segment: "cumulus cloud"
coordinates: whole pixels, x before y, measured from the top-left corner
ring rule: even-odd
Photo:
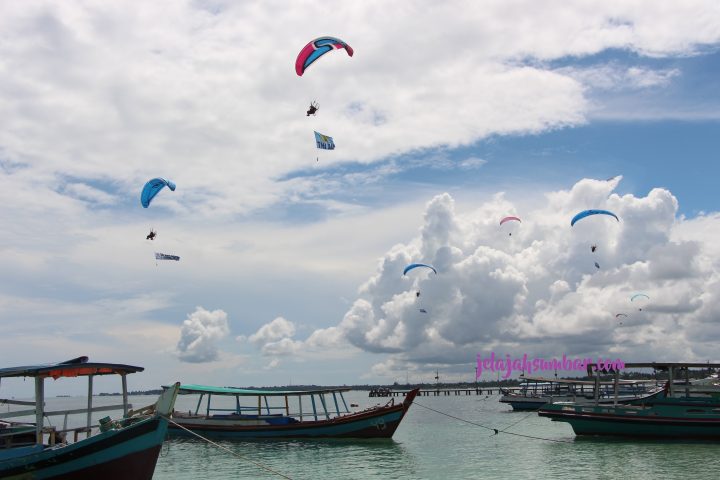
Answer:
[[[262,345],[279,340],[285,337],[292,337],[295,332],[295,325],[291,322],[282,317],[278,317],[269,323],[264,325],[256,332],[248,337],[249,341],[255,344]]]
[[[298,341],[292,339],[296,330],[295,324],[282,317],[278,317],[259,328],[255,333],[246,338],[247,340],[260,348],[263,355],[278,356],[297,354],[302,350],[302,342]],[[245,339],[237,338],[241,341]]]
[[[701,328],[714,322],[712,311],[720,301],[720,262],[713,255],[717,250],[714,237],[694,225],[699,222],[717,226],[717,218],[682,219],[677,217],[678,201],[667,189],[652,189],[646,196],[620,195],[613,192],[622,177],[607,181],[583,179],[569,189],[546,194],[544,203],[519,213],[523,221],[512,237],[497,226],[500,217],[519,210],[500,195],[468,214],[456,214],[454,200],[448,193],[436,196],[427,205],[419,236],[409,242],[392,246],[380,262],[377,272],[361,287],[359,295],[337,326],[316,330],[303,342],[286,340],[296,351],[318,345],[350,345],[361,351],[391,355],[377,366],[377,371],[401,373],[407,368],[431,364],[467,366],[478,353],[491,351],[521,355],[616,355],[627,360],[675,359],[706,360],[713,355],[711,345],[720,333],[713,327],[703,339]],[[402,268],[410,262],[429,262],[437,268],[438,275],[401,276]],[[608,216],[587,217],[570,228],[570,217],[587,208],[610,209],[620,217],[620,223]],[[641,309],[630,297],[639,291],[649,295]],[[614,316],[625,312],[622,325]]]
[[[219,351],[216,343],[228,335],[229,329],[227,314],[221,310],[208,311],[198,305],[194,312],[188,315],[181,328],[181,337],[176,347],[178,358],[182,361],[192,363],[202,363],[214,361],[219,357]]]

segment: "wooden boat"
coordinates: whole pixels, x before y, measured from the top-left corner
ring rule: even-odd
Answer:
[[[8,400],[0,400],[0,403],[20,406],[31,405],[35,408],[0,413],[0,479],[71,479],[75,480],[96,479],[151,479],[167,428],[166,416],[172,411],[177,394],[179,383],[167,389],[153,405],[134,411],[128,402],[126,374],[144,371],[142,367],[118,364],[88,362],[88,357],[80,357],[69,361],[50,365],[28,366],[0,369],[0,379],[15,377],[32,377],[35,383],[35,402]],[[87,409],[56,411],[45,411],[44,379],[84,376],[88,378],[88,394]],[[99,375],[119,375],[122,380],[122,405],[92,407],[93,378]],[[79,414],[87,414],[87,422],[80,428],[60,429],[45,423],[46,417]],[[91,425],[92,412],[122,410],[125,415],[120,420],[101,419],[99,425]],[[2,419],[29,417],[35,417],[35,423],[18,423]],[[77,438],[84,433],[85,438]]]
[[[502,394],[499,401],[510,405],[514,411],[526,411],[537,410],[547,403],[570,402],[581,404],[591,404],[595,402],[594,390],[595,386],[595,381],[571,379],[563,379],[527,376],[521,378],[522,382],[519,390],[500,389]],[[625,403],[645,396],[653,392],[656,383],[636,380],[619,380],[619,390],[618,403]],[[614,382],[600,382],[599,404],[611,404],[616,401],[613,391]]]
[[[720,439],[720,386],[704,384],[694,384],[687,378],[689,368],[720,368],[720,364],[698,363],[627,363],[625,368],[652,368],[668,372],[669,377],[664,389],[652,395],[624,404],[601,405],[597,402],[591,405],[583,405],[576,403],[558,403],[545,405],[538,411],[539,415],[550,418],[554,421],[563,421],[569,423],[576,435],[598,435],[631,437]],[[678,386],[676,375],[685,373],[686,380]]]
[[[384,406],[376,406],[354,413],[348,409],[343,394],[350,388],[323,389],[300,391],[280,391],[194,385],[181,385],[179,391],[181,395],[195,395],[199,397],[194,411],[182,412],[175,410],[169,428],[170,435],[190,435],[189,430],[204,436],[216,438],[391,438],[420,389],[410,390],[402,403],[395,404],[394,398]]]

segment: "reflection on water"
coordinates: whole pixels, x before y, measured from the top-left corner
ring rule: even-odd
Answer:
[[[247,459],[257,462],[293,478],[332,478],[336,479],[379,478],[397,479],[418,478],[417,468],[413,461],[413,454],[395,440],[384,440],[320,439],[316,440],[284,440],[220,441],[216,443]],[[277,476],[199,439],[189,438],[172,438],[164,445],[154,478],[277,478]]]

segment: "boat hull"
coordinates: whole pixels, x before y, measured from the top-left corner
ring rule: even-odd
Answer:
[[[539,410],[539,415],[550,418],[554,421],[563,421],[569,423],[576,435],[624,436],[628,437],[675,438],[720,439],[720,405],[713,402],[684,401],[659,395],[647,398],[646,403],[631,405],[603,406],[592,406],[572,404],[548,404]]]
[[[118,430],[110,430],[73,444],[51,448],[44,448],[37,446],[28,447],[24,450],[12,449],[10,458],[5,458],[0,450],[0,478],[19,480],[42,480],[46,479],[61,480],[83,480],[98,479],[107,480],[136,479],[143,480],[152,478],[158,456],[167,431],[168,420],[157,416]]]
[[[582,405],[595,405],[595,400],[591,398],[579,397],[555,397],[549,396],[533,397],[511,394],[502,396],[499,401],[510,405],[514,411],[532,411],[537,410],[548,404],[559,403],[571,403]],[[630,397],[625,396],[618,397],[617,404],[633,404],[647,397]],[[611,398],[604,398],[599,400],[600,405],[611,405],[616,401]]]
[[[409,392],[403,404],[374,408],[367,411],[334,418],[329,420],[317,420],[278,425],[249,425],[242,421],[198,417],[174,416],[169,426],[169,435],[189,436],[193,434],[180,427],[210,438],[282,438],[391,438],[402,420],[417,393],[417,390]]]

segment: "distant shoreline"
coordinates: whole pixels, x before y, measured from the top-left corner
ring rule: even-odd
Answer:
[[[352,390],[367,391],[380,388],[385,388],[393,390],[410,390],[416,388],[423,390],[446,389],[480,389],[519,386],[520,379],[499,380],[489,380],[474,382],[453,382],[403,384],[396,382],[392,384],[360,385],[298,385],[276,386],[226,386],[228,387],[244,389],[259,389],[273,391],[291,390],[296,391],[343,388],[348,388]],[[637,372],[633,372],[620,376],[624,379],[641,380],[667,380],[667,374],[660,372],[656,375]],[[163,392],[161,388],[141,391],[130,391],[127,395],[158,395]],[[98,396],[118,396],[122,393],[116,392],[114,393],[99,393]],[[613,380],[613,375],[601,376],[602,380]],[[569,379],[576,380],[592,380],[586,376]],[[702,372],[699,372],[689,378],[702,378]],[[553,378],[548,375],[548,379]]]

